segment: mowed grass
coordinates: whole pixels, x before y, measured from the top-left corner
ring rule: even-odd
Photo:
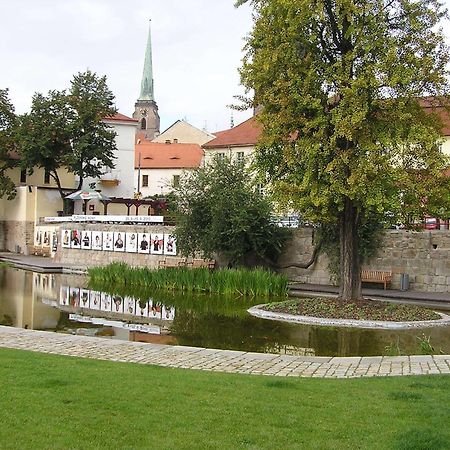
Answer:
[[[0,449],[350,449],[450,449],[449,407],[450,403],[450,376],[400,377],[344,380],[300,379],[213,373],[72,358],[12,350],[0,349]]]

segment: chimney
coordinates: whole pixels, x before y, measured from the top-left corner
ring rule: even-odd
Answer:
[[[176,138],[174,138],[173,141],[173,143],[178,143],[178,139]]]
[[[171,140],[170,139],[166,139],[165,142],[165,144],[171,144]]]

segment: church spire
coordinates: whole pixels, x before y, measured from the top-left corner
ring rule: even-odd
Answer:
[[[154,83],[153,79],[152,58],[152,53],[151,30],[151,18],[149,21],[149,29],[145,57],[143,73],[141,84],[141,89],[140,93],[139,100],[154,100]]]

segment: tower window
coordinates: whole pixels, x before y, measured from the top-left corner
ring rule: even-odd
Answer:
[[[141,121],[141,129],[144,130],[147,128],[147,123],[145,118],[142,118]]]
[[[149,180],[148,175],[143,175],[142,178],[142,186],[144,187],[148,187],[148,184]]]

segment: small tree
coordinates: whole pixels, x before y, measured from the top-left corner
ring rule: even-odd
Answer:
[[[270,220],[271,206],[269,202],[255,191],[255,183],[251,174],[240,164],[232,162],[226,158],[222,159],[216,158],[212,163],[191,173],[185,173],[181,178],[179,187],[174,188],[177,220],[176,234],[181,252],[186,255],[202,254],[207,258],[216,253],[224,256],[229,260],[231,265],[242,264],[257,257],[263,260],[275,260],[280,253],[283,245],[288,237],[288,232],[274,225]]]
[[[89,71],[74,76],[69,92],[63,91],[50,91],[47,96],[38,93],[33,96],[31,112],[22,117],[19,137],[21,165],[31,174],[37,166],[46,170],[57,185],[62,199],[66,196],[61,183],[60,170],[66,170],[78,176],[77,189],[81,189],[85,177],[98,177],[104,173],[105,169],[114,167],[115,133],[103,120],[115,114],[116,110],[113,104],[114,96],[107,86],[105,77],[99,77]],[[65,201],[65,211],[69,205]]]
[[[5,196],[9,199],[15,198],[16,192],[14,183],[8,175],[8,171],[17,165],[17,161],[13,159],[14,143],[14,132],[17,122],[13,106],[8,97],[8,89],[0,89],[0,198]]]

